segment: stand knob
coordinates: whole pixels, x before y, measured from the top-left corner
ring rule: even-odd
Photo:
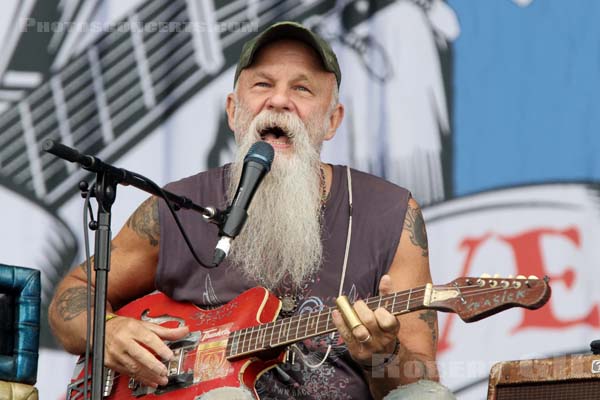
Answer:
[[[590,343],[591,351],[594,353],[592,354],[599,355],[600,353],[600,340],[595,340]]]

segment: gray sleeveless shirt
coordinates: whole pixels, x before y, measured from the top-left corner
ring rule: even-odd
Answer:
[[[351,243],[343,291],[351,301],[376,295],[380,278],[389,269],[399,243],[410,194],[407,190],[368,174],[352,170],[353,218]],[[370,391],[360,368],[352,360],[342,340],[337,336],[326,335],[306,340],[298,345],[304,356],[296,356],[294,364],[286,363],[263,374],[255,386],[261,399],[371,399]],[[160,251],[156,282],[156,288],[175,300],[191,302],[201,307],[212,308],[228,302],[257,283],[245,278],[226,260],[216,269],[205,269],[194,261],[164,202],[159,201],[160,232]],[[345,167],[335,165],[333,169],[333,177],[330,195],[325,205],[323,235],[323,265],[316,275],[307,282],[299,293],[295,293],[298,306],[295,313],[306,313],[333,306],[338,293],[346,244],[349,215],[348,188]],[[226,208],[227,166],[206,171],[167,185],[166,189],[189,198],[198,205]],[[194,244],[196,252],[204,262],[211,260],[218,237],[218,227],[202,222],[200,214],[182,209],[178,214],[185,229]],[[311,368],[307,364],[319,364],[330,343],[332,348],[326,361],[319,368]],[[279,296],[288,294],[284,286],[274,291]]]

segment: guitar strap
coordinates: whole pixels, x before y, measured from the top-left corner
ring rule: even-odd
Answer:
[[[352,231],[353,202],[352,191],[352,181],[350,167],[346,165],[349,209],[348,224],[346,243],[343,263],[338,293],[338,297],[342,295],[346,273],[349,254]],[[328,357],[331,351],[332,345],[329,344],[325,353],[320,362],[313,364],[307,360],[308,359],[296,345],[292,345],[293,349],[303,360],[304,364],[313,369],[320,367]],[[336,332],[335,331],[330,334],[331,343],[333,343]]]

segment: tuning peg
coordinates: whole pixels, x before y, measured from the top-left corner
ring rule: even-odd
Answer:
[[[534,275],[531,275],[527,278],[532,280],[536,280],[540,279],[538,277]]]
[[[515,277],[512,275],[508,275],[508,279],[512,279]]]
[[[486,273],[484,273],[479,276],[482,278],[491,278],[491,275]]]
[[[517,275],[516,279],[528,279],[523,275]]]

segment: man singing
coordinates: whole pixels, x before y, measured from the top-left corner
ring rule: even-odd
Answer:
[[[139,206],[113,241],[109,279],[105,365],[152,387],[167,384],[167,369],[161,361],[174,355],[162,341],[179,339],[188,334],[188,327],[172,329],[125,317],[114,317],[112,311],[156,289],[178,301],[191,302],[203,308],[215,308],[230,301],[249,288],[262,285],[282,299],[282,313],[287,316],[334,306],[340,293],[355,301],[353,308],[361,323],[350,327],[338,311],[332,315],[339,334],[310,339],[293,347],[298,356],[260,376],[254,389],[261,399],[380,399],[389,394],[388,398],[454,398],[437,382],[436,355],[437,319],[434,311],[420,311],[396,317],[382,307],[372,311],[361,299],[424,285],[431,281],[426,231],[420,208],[407,190],[370,175],[341,166],[320,162],[321,143],[332,138],[344,117],[344,109],[337,99],[342,76],[335,54],[324,40],[298,23],[284,22],[275,24],[244,45],[235,75],[234,90],[226,99],[227,117],[239,149],[235,162],[166,185],[170,191],[190,198],[194,203],[226,208],[236,192],[246,153],[253,143],[263,140],[274,146],[275,157],[271,170],[258,189],[249,211],[249,218],[224,262],[217,269],[205,269],[194,261],[163,200],[152,197]],[[57,337],[68,351],[78,354],[85,352],[85,302],[86,270],[85,263],[69,272],[57,290],[50,309],[50,322]],[[219,229],[200,220],[197,214],[185,210],[178,214],[201,259],[212,259]]]

